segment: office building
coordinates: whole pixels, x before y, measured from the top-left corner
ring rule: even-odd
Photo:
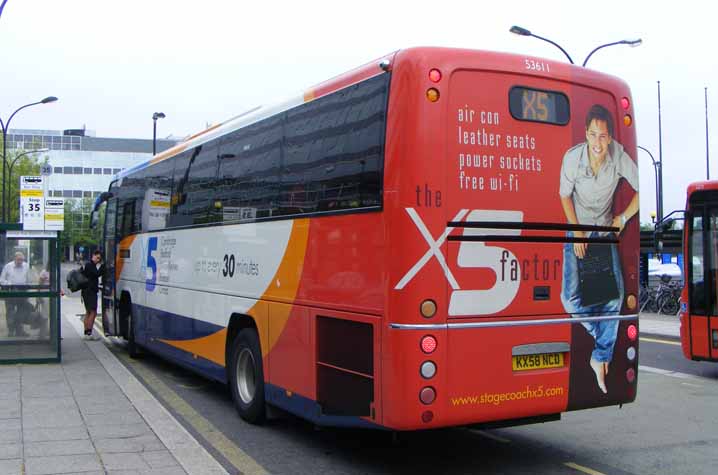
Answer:
[[[114,175],[124,169],[142,163],[152,157],[152,139],[111,138],[96,137],[93,131],[82,129],[72,129],[63,131],[11,129],[8,134],[8,152],[16,152],[47,148],[49,150],[36,155],[42,162],[46,156],[53,172],[47,179],[49,196],[78,199],[95,197],[107,190]],[[178,140],[157,139],[156,150],[160,152],[176,144]]]

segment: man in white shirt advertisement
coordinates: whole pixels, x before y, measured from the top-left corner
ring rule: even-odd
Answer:
[[[4,299],[6,312],[6,317],[8,333],[8,337],[25,337],[29,335],[24,331],[23,324],[26,314],[32,310],[31,305],[27,298],[17,297]],[[29,273],[30,269],[23,253],[19,251],[16,252],[13,260],[5,265],[0,276],[0,284],[7,290],[12,290],[12,286],[23,286],[29,284]]]

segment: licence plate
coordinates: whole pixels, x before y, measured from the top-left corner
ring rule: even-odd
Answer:
[[[519,371],[540,369],[560,367],[564,366],[564,353],[543,353],[545,354],[517,355],[512,357],[512,366],[514,371]]]

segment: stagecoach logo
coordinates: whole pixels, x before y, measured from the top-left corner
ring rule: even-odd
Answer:
[[[426,252],[395,286],[396,290],[403,289],[431,259],[435,258],[443,270],[444,274],[452,289],[449,307],[449,316],[476,315],[485,315],[497,313],[507,307],[514,299],[519,289],[520,279],[496,279],[495,285],[489,289],[476,290],[472,289],[463,289],[452,273],[446,261],[441,249],[449,234],[457,228],[447,226],[442,234],[435,240],[414,208],[405,209],[429,247]],[[487,268],[493,270],[498,277],[504,272],[503,265],[507,262],[518,262],[513,253],[506,249],[493,245],[489,247],[482,242],[462,241],[457,256],[457,266],[464,268]],[[464,210],[459,211],[452,221],[476,221],[519,222],[523,220],[523,213],[519,211],[487,210]],[[463,231],[464,236],[479,235],[483,236],[498,235],[520,235],[521,230],[470,229],[466,227]]]

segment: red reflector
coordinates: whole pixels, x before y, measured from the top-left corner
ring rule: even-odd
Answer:
[[[433,336],[427,335],[422,338],[421,343],[421,348],[423,352],[429,354],[435,351],[437,345],[437,341]]]
[[[436,393],[434,389],[431,387],[426,387],[421,390],[420,395],[420,400],[422,403],[427,405],[433,403],[436,397]]]
[[[437,83],[442,79],[442,73],[437,69],[431,69],[429,73],[429,78],[432,82]]]
[[[433,412],[431,411],[424,411],[421,416],[422,420],[424,423],[428,423],[432,421],[433,419]]]
[[[633,383],[635,380],[636,374],[634,369],[633,368],[629,368],[626,372],[626,376],[627,380],[629,383]]]
[[[630,102],[628,98],[625,97],[621,99],[621,106],[622,106],[624,110],[628,110],[630,106]]]
[[[632,341],[635,341],[637,337],[638,333],[637,327],[634,325],[629,325],[627,329],[627,334],[628,338]]]

